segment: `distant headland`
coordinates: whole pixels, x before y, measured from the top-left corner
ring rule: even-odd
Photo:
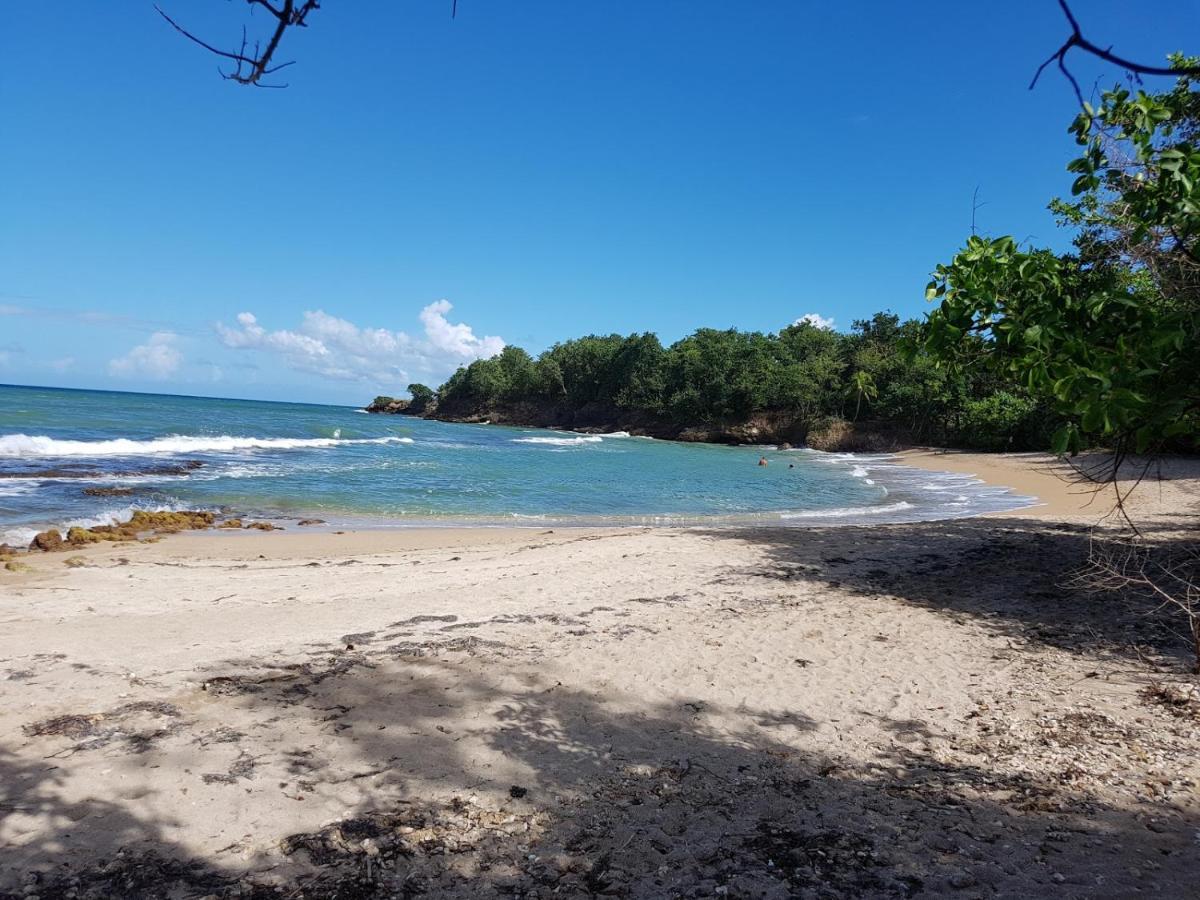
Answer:
[[[587,336],[556,344],[537,357],[511,345],[497,355],[460,368],[436,390],[422,384],[409,385],[411,400],[380,396],[365,408],[368,412],[417,416],[451,422],[504,424],[598,433],[618,431],[670,440],[732,444],[802,444],[825,451],[886,451],[919,444],[997,451],[1044,449],[1061,420],[1044,404],[1033,399],[1019,382],[980,371],[952,371],[939,365],[921,348],[921,323],[884,312],[856,322],[846,334],[802,320],[775,333],[701,329],[667,347],[653,334]]]

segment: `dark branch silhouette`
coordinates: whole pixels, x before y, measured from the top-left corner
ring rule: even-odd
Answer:
[[[200,38],[182,26],[156,4],[155,9],[173,28],[189,40],[215,55],[236,63],[232,72],[221,71],[222,77],[238,83],[263,87],[287,87],[283,85],[264,84],[262,78],[293,64],[294,60],[272,65],[274,56],[286,31],[290,28],[305,27],[309,13],[320,8],[320,0],[277,0],[276,4],[267,0],[245,0],[252,7],[263,7],[276,21],[275,27],[265,46],[256,40],[251,48],[244,27],[241,44],[236,51],[223,50]],[[1060,47],[1038,67],[1028,88],[1033,89],[1048,66],[1055,63],[1072,86],[1079,102],[1083,104],[1083,95],[1077,80],[1066,65],[1066,55],[1075,48],[1120,66],[1135,76],[1200,76],[1200,66],[1178,67],[1149,66],[1120,56],[1086,38],[1078,21],[1066,0],[1057,0],[1071,28],[1071,33]],[[451,0],[451,18],[456,18],[458,0]]]
[[[262,81],[264,77],[294,64],[294,60],[273,64],[274,56],[286,31],[291,28],[306,27],[308,14],[320,8],[320,0],[284,0],[278,5],[267,0],[245,0],[252,7],[263,7],[275,20],[276,24],[265,46],[258,41],[251,46],[244,26],[240,47],[235,51],[223,50],[202,39],[181,25],[156,4],[155,9],[164,20],[187,39],[215,55],[235,63],[234,71],[219,70],[222,77],[237,83],[262,87],[283,88],[287,84],[267,84]],[[452,0],[451,18],[456,18],[458,0]]]
[[[264,77],[291,65],[294,61],[273,64],[273,59],[285,32],[290,28],[306,27],[308,14],[320,8],[320,0],[283,0],[279,7],[266,0],[246,0],[252,7],[258,6],[265,9],[276,21],[275,27],[265,46],[256,40],[251,50],[244,27],[240,48],[233,52],[220,49],[194,35],[174,20],[159,5],[155,6],[156,11],[177,31],[188,39],[212,53],[236,64],[232,72],[221,71],[222,77],[238,83],[263,87],[287,87],[262,83]]]
[[[1058,0],[1059,5],[1067,19],[1072,32],[1058,50],[1039,66],[1029,86],[1030,91],[1034,88],[1044,70],[1052,63],[1057,63],[1059,69],[1071,84],[1081,106],[1085,103],[1077,80],[1066,66],[1066,54],[1076,46],[1085,52],[1122,67],[1136,77],[1141,75],[1158,76],[1200,76],[1200,67],[1165,67],[1144,65],[1112,53],[1111,47],[1103,48],[1089,40],[1083,34],[1080,24],[1065,0]]]

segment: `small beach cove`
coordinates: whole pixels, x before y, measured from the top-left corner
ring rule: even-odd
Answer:
[[[847,454],[658,441],[622,433],[588,434],[486,425],[464,425],[393,416],[367,416],[352,408],[44,389],[0,388],[0,542],[23,547],[39,531],[125,522],[135,511],[207,510],[222,518],[274,521],[285,527],[301,519],[321,519],[330,529],[474,525],[589,526],[844,524],[959,518],[1030,505],[1029,495],[946,471],[926,474],[887,454]],[[755,465],[764,453],[770,465]]]
[[[565,521],[515,520],[511,517],[469,521],[409,521],[351,516],[336,520],[274,516],[264,519],[239,516],[231,509],[204,522],[176,524],[160,532],[149,526],[139,534],[106,536],[102,543],[89,538],[73,543],[67,540],[70,524],[57,529],[65,540],[58,551],[81,560],[110,548],[109,541],[118,541],[115,547],[125,553],[140,546],[132,542],[185,541],[180,553],[192,553],[190,541],[201,541],[205,552],[257,555],[261,540],[267,540],[273,555],[300,557],[415,549],[457,543],[508,543],[559,530],[568,533],[615,533],[624,528],[748,528],[770,526],[821,528],[846,524],[822,515],[788,515],[765,523],[760,517],[682,519],[665,524],[636,521],[606,523],[597,517],[576,517]],[[1104,508],[1106,495],[1091,485],[1077,484],[1067,463],[1046,454],[984,454],[936,449],[914,449],[891,454],[820,454],[845,471],[858,470],[860,478],[872,473],[865,466],[879,467],[892,473],[902,471],[909,484],[927,485],[920,473],[943,477],[946,485],[979,485],[993,497],[1014,498],[1015,509],[1001,503],[983,516],[1018,516],[1022,515],[1084,517]],[[65,557],[42,553],[17,553],[21,569],[34,573],[56,572]],[[777,451],[773,448],[746,448],[748,464],[763,454],[777,467],[786,467],[796,451]],[[865,525],[909,522],[905,510],[887,510],[864,519]],[[128,521],[128,516],[116,516],[117,524]],[[1007,483],[1020,483],[1019,493]],[[23,573],[8,573],[10,581]]]

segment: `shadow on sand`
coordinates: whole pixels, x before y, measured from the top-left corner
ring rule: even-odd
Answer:
[[[1194,827],[1184,827],[1181,810],[1164,803],[1117,809],[1074,787],[1068,769],[1031,777],[1000,773],[982,753],[970,764],[950,762],[921,722],[883,720],[897,740],[872,760],[798,749],[783,736],[816,730],[800,696],[787,714],[738,708],[736,727],[705,703],[655,704],[567,689],[483,642],[461,637],[437,646],[362,637],[355,649],[331,643],[285,679],[258,677],[243,668],[208,678],[207,688],[217,708],[248,714],[265,727],[283,714],[319,731],[327,748],[357,761],[350,775],[370,786],[340,820],[314,831],[291,834],[235,864],[191,857],[165,837],[165,824],[139,818],[137,801],[91,800],[80,806],[58,802],[53,759],[36,766],[0,754],[0,810],[6,870],[27,872],[28,881],[0,897],[231,897],[269,898],[509,897],[796,897],[1029,896],[1052,893],[1063,897],[1193,896],[1200,870]],[[728,530],[719,537],[763,546],[775,567],[749,574],[781,580],[818,579],[856,591],[883,593],[953,616],[975,617],[1014,637],[1090,653],[1159,638],[1153,622],[1114,608],[1099,616],[1096,600],[1064,595],[1055,585],[1081,558],[1088,536],[1074,529],[1013,519],[830,531]],[[321,751],[302,754],[278,750],[262,769],[285,774],[279,789],[315,796],[324,790]],[[142,764],[173,766],[173,734],[131,746]],[[96,849],[100,860],[71,857],[76,841]]]
[[[1189,666],[1189,643],[1171,609],[1129,602],[1117,594],[1093,593],[1071,585],[1076,575],[1087,569],[1092,532],[1087,526],[1013,517],[814,530],[779,528],[718,529],[706,533],[721,539],[740,542],[765,552],[774,567],[749,571],[744,574],[787,582],[814,581],[869,596],[889,596],[956,619],[966,615],[1018,641],[1035,641],[1074,652],[1103,652],[1132,656],[1145,650],[1161,656],[1165,664]],[[1181,533],[1174,524],[1152,524],[1141,528],[1148,541],[1195,543],[1195,534]]]

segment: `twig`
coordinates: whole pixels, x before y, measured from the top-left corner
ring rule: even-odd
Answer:
[[[268,11],[276,20],[276,26],[263,49],[256,41],[252,52],[248,51],[248,41],[244,27],[241,45],[238,51],[225,51],[200,38],[183,27],[156,4],[154,8],[164,20],[187,39],[218,56],[236,62],[236,68],[231,72],[220,72],[223,78],[242,84],[264,87],[282,88],[288,85],[274,85],[261,83],[262,78],[294,64],[290,61],[272,65],[272,60],[286,31],[290,28],[305,27],[307,16],[320,7],[320,0],[305,0],[297,6],[297,0],[283,0],[282,5],[277,7],[267,0],[246,0],[252,6],[260,6]]]
[[[1102,48],[1086,38],[1083,34],[1079,23],[1065,0],[1058,0],[1059,5],[1067,19],[1072,32],[1059,49],[1038,67],[1029,86],[1030,91],[1034,88],[1044,70],[1052,63],[1057,62],[1058,67],[1072,86],[1081,107],[1085,105],[1082,92],[1077,80],[1066,66],[1066,55],[1073,48],[1077,47],[1085,52],[1122,67],[1136,78],[1141,75],[1160,76],[1200,76],[1200,67],[1194,66],[1177,68],[1145,65],[1125,58],[1113,53],[1111,48]]]

